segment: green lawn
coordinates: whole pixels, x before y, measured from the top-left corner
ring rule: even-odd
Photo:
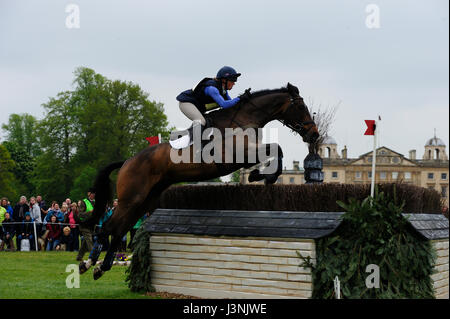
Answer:
[[[98,280],[94,281],[92,273],[93,267],[87,272],[80,276],[80,288],[66,288],[66,277],[75,273],[66,271],[67,265],[72,264],[78,265],[76,259],[76,252],[59,252],[55,251],[45,252],[6,252],[2,251],[0,254],[0,299],[46,299],[50,298],[57,299],[80,298],[101,298],[105,299],[116,298],[134,299],[141,298],[150,298],[142,294],[134,293],[130,291],[125,280],[126,276],[125,271],[127,267],[125,266],[114,265],[111,270],[106,273]],[[105,253],[102,253],[101,258],[102,259]]]

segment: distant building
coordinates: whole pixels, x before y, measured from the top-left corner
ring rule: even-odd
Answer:
[[[448,207],[449,200],[449,163],[445,143],[435,136],[427,141],[424,147],[424,154],[421,159],[416,159],[416,150],[410,150],[408,158],[397,152],[384,146],[377,148],[375,181],[379,183],[401,182],[437,190]],[[361,184],[371,182],[372,159],[372,151],[365,153],[356,158],[348,158],[346,145],[342,150],[340,155],[337,150],[337,143],[332,137],[326,136],[319,149],[319,154],[323,160],[324,183],[338,183]],[[292,170],[284,170],[276,183],[289,184],[305,184],[304,171],[299,161],[294,161]],[[241,171],[241,183],[248,184],[248,175],[253,168]]]

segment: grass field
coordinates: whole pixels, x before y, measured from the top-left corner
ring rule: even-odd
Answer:
[[[93,281],[92,268],[86,273],[80,276],[80,288],[66,288],[66,278],[74,272],[66,272],[66,267],[70,264],[78,265],[76,259],[76,252],[59,252],[55,251],[43,252],[6,252],[2,251],[0,254],[0,299],[58,299],[81,298],[92,299],[96,298],[109,299],[114,299],[118,298],[127,299],[134,299],[151,298],[143,294],[135,293],[130,291],[125,280],[126,276],[125,271],[127,267],[116,265],[101,278],[97,281]],[[102,253],[101,258],[102,260],[105,253]]]

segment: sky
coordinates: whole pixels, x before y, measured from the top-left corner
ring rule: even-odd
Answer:
[[[354,1],[350,0],[269,1],[259,0],[195,1],[82,0],[27,1],[0,0],[0,124],[7,123],[10,113],[29,113],[41,120],[44,115],[42,104],[62,91],[73,89],[74,70],[81,66],[91,68],[108,78],[136,82],[155,101],[163,103],[170,127],[187,128],[191,122],[180,111],[175,97],[182,91],[192,87],[204,77],[213,77],[221,66],[230,65],[242,74],[230,94],[233,98],[248,88],[254,90],[280,88],[290,82],[299,88],[300,94],[311,109],[326,109],[339,105],[329,133],[337,141],[339,154],[345,144],[350,158],[356,158],[373,149],[373,136],[364,136],[365,120],[381,118],[378,145],[387,147],[406,156],[410,150],[416,149],[418,158],[423,156],[425,142],[435,134],[449,145],[449,3],[445,0]],[[277,140],[283,149],[285,167],[290,169],[294,160],[302,162],[308,152],[307,146],[300,138],[278,122],[271,122],[266,127],[279,129]],[[69,5],[76,5],[79,15],[78,26],[74,18],[75,10]],[[0,142],[6,132],[0,132]]]

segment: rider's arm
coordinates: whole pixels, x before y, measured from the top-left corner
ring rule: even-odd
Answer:
[[[233,98],[235,99],[226,100],[221,96],[218,89],[217,88],[212,86],[209,86],[205,88],[205,94],[213,98],[216,103],[222,108],[227,108],[231,107],[235,105],[240,101],[240,97]]]

